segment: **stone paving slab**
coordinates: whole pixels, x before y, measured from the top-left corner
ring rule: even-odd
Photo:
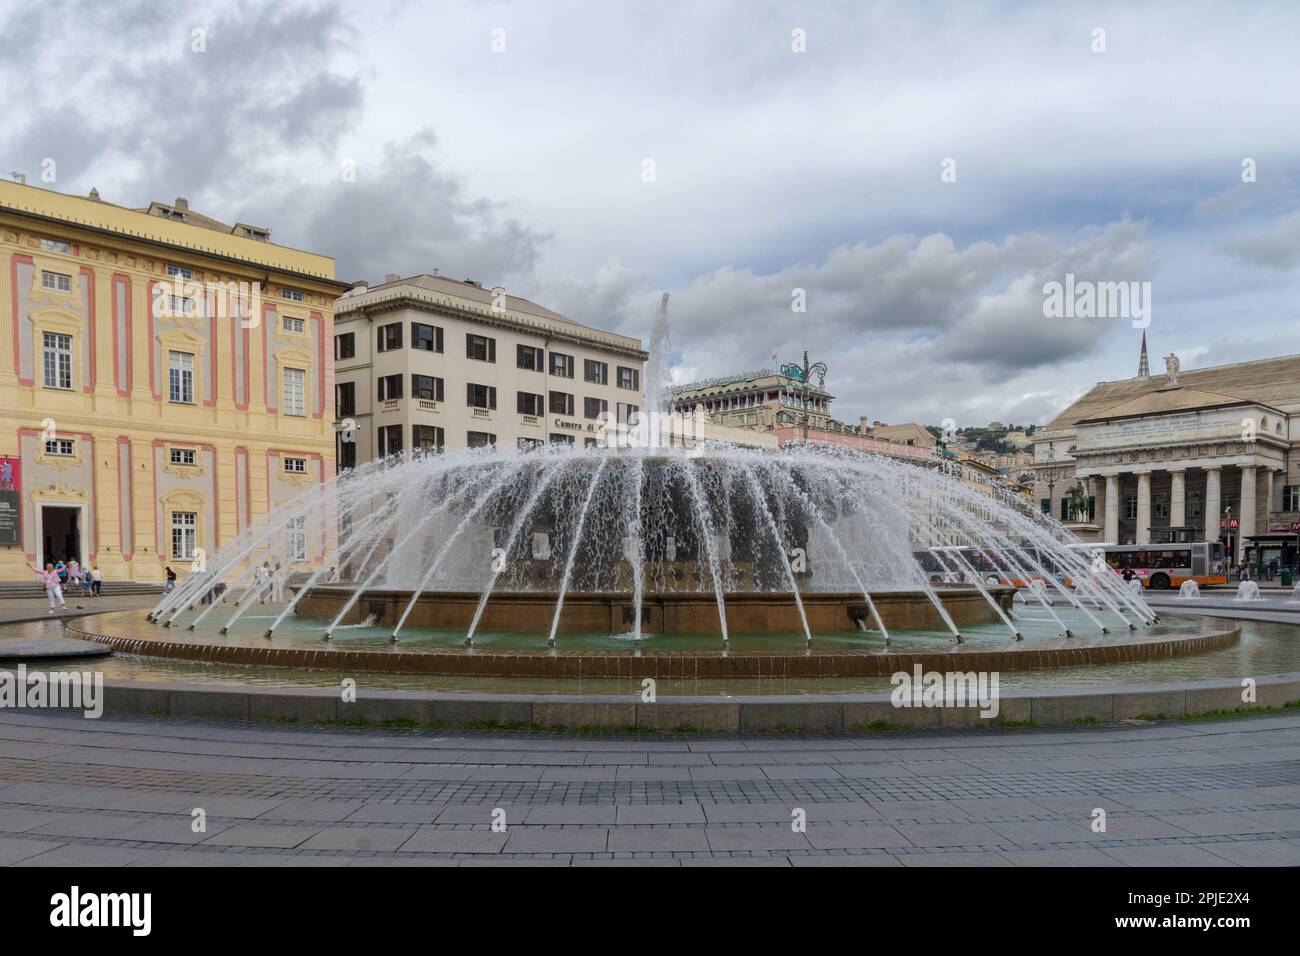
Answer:
[[[672,738],[303,728],[235,720],[109,716],[93,722],[57,713],[0,712],[0,865],[213,865],[880,866],[1300,866],[1300,714],[1176,724],[1036,732],[913,731],[871,735]],[[207,812],[207,833],[193,834],[190,811],[199,806]],[[1107,832],[1092,833],[1090,815],[1096,806],[1107,810]],[[490,829],[497,808],[505,810],[505,833]],[[796,808],[806,813],[806,832],[791,829]]]

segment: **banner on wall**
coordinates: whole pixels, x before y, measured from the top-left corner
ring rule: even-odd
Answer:
[[[21,460],[16,457],[0,457],[0,545],[21,546]]]

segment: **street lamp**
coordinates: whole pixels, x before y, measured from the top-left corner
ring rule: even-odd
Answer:
[[[788,377],[800,377],[802,382],[801,390],[803,414],[802,418],[803,426],[803,445],[808,443],[809,420],[810,416],[808,411],[809,401],[810,379],[813,372],[817,373],[819,380],[819,387],[824,388],[824,382],[828,369],[824,362],[809,364],[809,353],[805,350],[803,354],[803,362],[802,367],[789,363],[782,365],[778,371]]]

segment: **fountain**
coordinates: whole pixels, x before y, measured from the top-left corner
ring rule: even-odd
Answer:
[[[1300,583],[1294,584],[1292,595],[1288,603],[1296,604],[1300,604]]]
[[[1199,584],[1194,580],[1187,580],[1180,585],[1178,597],[1181,600],[1195,600],[1201,598]]]
[[[1258,585],[1255,581],[1247,580],[1240,583],[1236,594],[1234,600],[1243,602],[1263,600]]]

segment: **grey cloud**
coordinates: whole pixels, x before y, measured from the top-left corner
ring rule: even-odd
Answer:
[[[1220,252],[1244,264],[1277,271],[1290,271],[1300,265],[1300,209],[1260,231],[1224,240],[1217,247]]]

